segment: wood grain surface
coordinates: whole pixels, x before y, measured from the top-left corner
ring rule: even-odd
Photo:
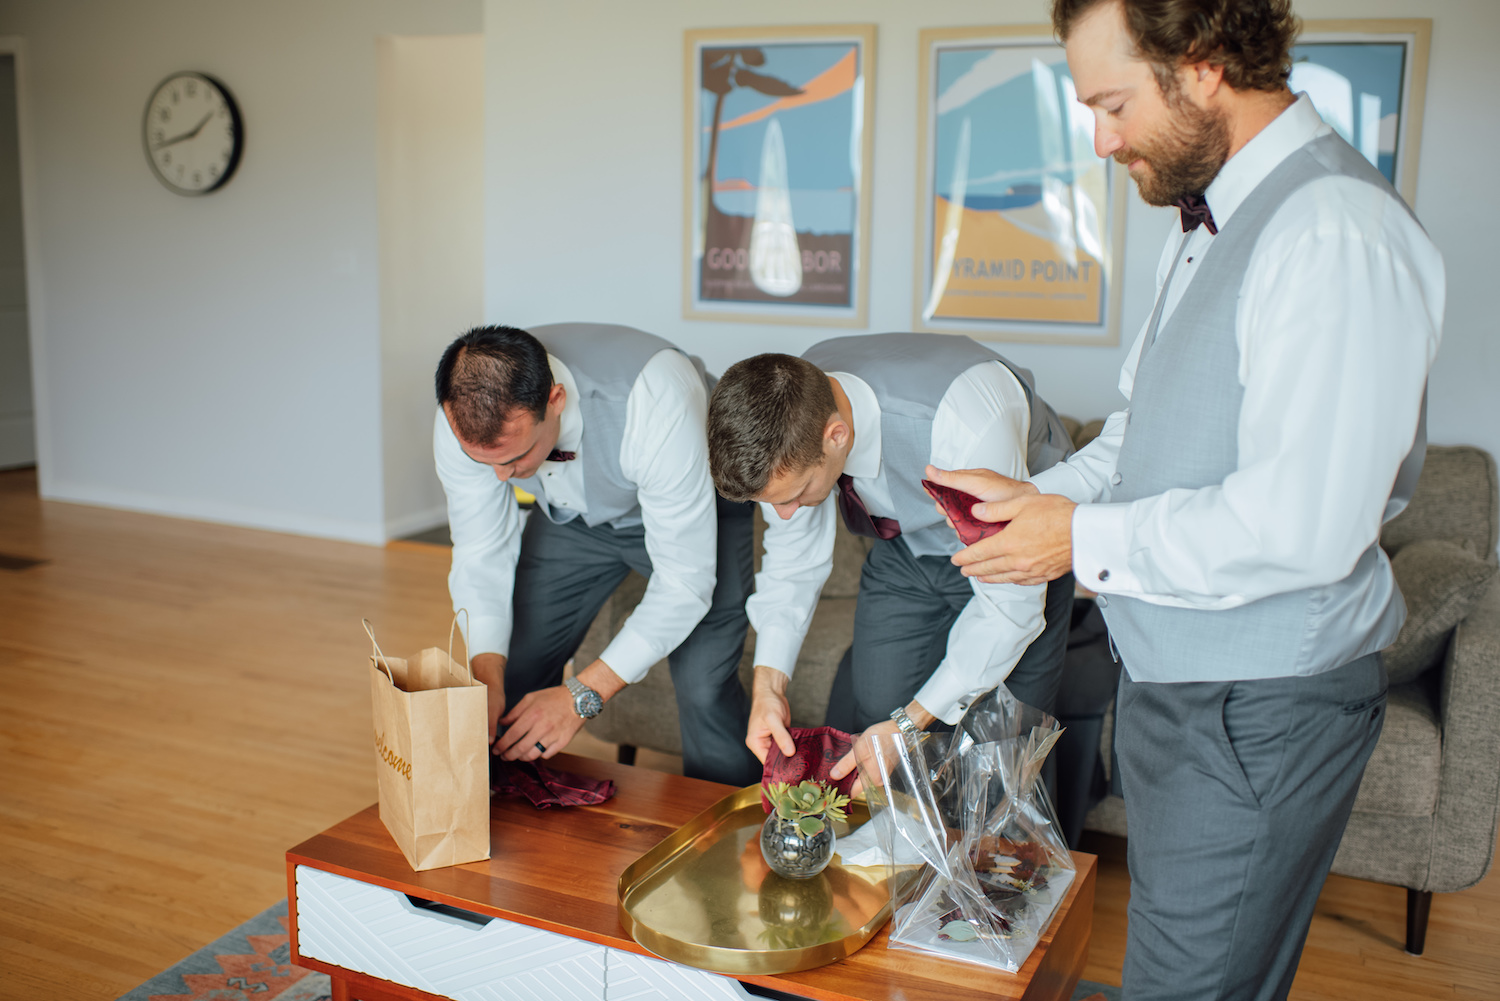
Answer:
[[[412,544],[376,548],[39,500],[34,471],[0,472],[0,553],[47,563],[0,573],[0,942],[0,1000],[109,1001],[286,896],[285,851],[368,806],[376,798],[362,615],[374,621],[387,648],[400,654],[445,641],[449,617],[445,581],[450,555],[441,547]],[[1435,897],[1425,956],[1404,955],[1404,890],[1342,877],[1332,877],[1323,890],[1292,997],[1296,1001],[1391,1001],[1409,998],[1500,998],[1500,878],[1493,874],[1471,890]],[[1119,984],[1129,883],[1120,842],[1104,838],[1084,846],[1100,855],[1087,979]],[[580,736],[571,746],[610,756],[612,748]],[[642,752],[640,760],[671,768],[671,759]]]
[[[562,754],[553,763],[564,770],[615,781],[618,795],[597,807],[539,811],[520,800],[499,800],[492,805],[492,859],[419,873],[411,870],[372,806],[287,852],[289,887],[297,865],[308,865],[443,903],[617,948],[643,953],[618,922],[618,874],[679,827],[735,790],[727,786]],[[821,1001],[900,998],[909,1001],[950,1001],[955,986],[977,1001],[1039,1001],[1070,997],[1087,951],[1094,890],[1095,858],[1078,852],[1078,873],[1059,913],[1019,974],[1012,976],[973,964],[932,958],[886,947],[887,928],[846,960],[811,970],[747,980]]]

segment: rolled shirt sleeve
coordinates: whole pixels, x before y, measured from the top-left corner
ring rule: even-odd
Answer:
[[[776,669],[791,678],[823,585],[831,572],[837,525],[837,505],[831,494],[820,505],[798,508],[789,519],[782,520],[770,504],[760,504],[766,526],[761,571],[756,575],[756,589],[747,602],[745,610],[756,635],[754,664]]]
[[[705,432],[707,397],[701,376],[689,358],[675,350],[663,350],[646,363],[628,398],[620,458],[623,475],[636,484],[652,571],[643,598],[600,657],[624,682],[633,683],[644,677],[651,667],[684,641],[709,609],[716,581],[717,523],[715,495],[708,467]]]
[[[434,420],[433,443],[436,470],[445,491],[453,550],[448,582],[454,610],[467,609],[467,621],[460,615],[459,622],[467,641],[469,654],[492,653],[508,656],[513,622],[512,600],[515,570],[520,548],[521,517],[512,487],[498,479],[490,466],[474,461],[464,453],[440,407]]]
[[[993,687],[1007,677],[1025,651],[1043,630],[1046,585],[987,584],[971,578],[973,595],[949,631],[945,657],[914,698],[929,712],[950,725],[958,722],[969,695]],[[987,468],[1017,479],[1026,479],[1029,407],[1021,387],[1009,370],[996,361],[971,368],[954,382],[940,404],[933,421],[931,462],[940,469]]]

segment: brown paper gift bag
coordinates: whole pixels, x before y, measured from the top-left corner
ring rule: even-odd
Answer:
[[[490,858],[489,783],[487,733],[487,692],[484,684],[474,679],[466,663],[462,666],[451,658],[452,628],[449,651],[430,647],[409,658],[386,657],[377,644],[369,621],[363,623],[374,645],[370,668],[376,765],[379,789],[379,816],[414,870],[425,870]]]

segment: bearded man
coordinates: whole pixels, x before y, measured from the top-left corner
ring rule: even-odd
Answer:
[[[1286,998],[1315,906],[1383,721],[1386,681],[1379,652],[1394,639],[1406,614],[1378,534],[1409,500],[1425,453],[1425,379],[1439,343],[1446,282],[1440,256],[1391,184],[1286,87],[1297,22],[1286,0],[1053,0],[1052,16],[1081,99],[1096,115],[1096,152],[1126,166],[1147,203],[1179,206],[1183,232],[1171,234],[1159,264],[1157,302],[1124,365],[1120,386],[1128,402],[1091,446],[1026,483],[991,474],[931,472],[935,478],[983,497],[975,514],[1010,526],[954,557],[965,573],[990,582],[1035,583],[1071,570],[1098,598],[1123,665],[1115,740],[1126,801],[1132,887],[1123,995],[1129,999]]]

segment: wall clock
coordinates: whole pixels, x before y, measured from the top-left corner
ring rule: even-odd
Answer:
[[[143,148],[154,175],[171,191],[184,196],[202,195],[216,190],[228,182],[238,165],[243,147],[243,128],[239,111],[228,89],[217,79],[199,72],[175,72],[156,87],[147,104],[142,127]]]

